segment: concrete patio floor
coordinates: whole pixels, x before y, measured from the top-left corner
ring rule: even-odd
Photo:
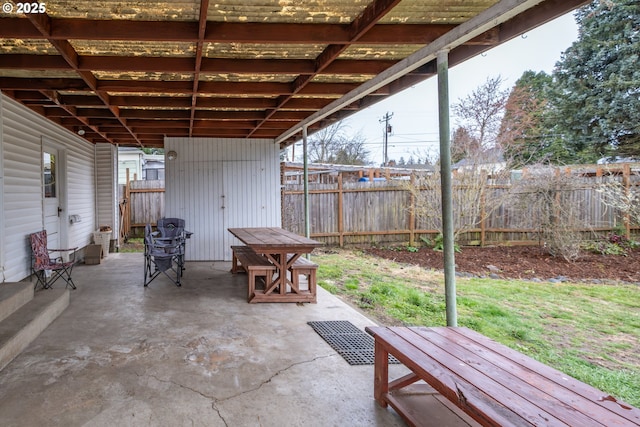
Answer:
[[[79,289],[71,291],[71,305],[31,345],[0,372],[0,425],[5,426],[399,426],[406,425],[391,408],[380,408],[373,399],[373,365],[351,366],[306,324],[309,320],[347,320],[362,329],[375,323],[320,288],[317,304],[247,304],[246,299],[246,276],[230,274],[230,262],[187,262],[182,288],[162,276],[143,288],[143,254],[111,253],[98,265],[78,265],[72,274]],[[445,426],[469,425],[460,416],[441,403],[437,396],[428,396],[419,404],[433,407],[424,425]],[[391,377],[405,373],[403,366],[391,365]]]

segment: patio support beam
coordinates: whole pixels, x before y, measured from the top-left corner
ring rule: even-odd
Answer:
[[[308,180],[309,176],[308,165],[308,142],[307,127],[305,126],[302,131],[303,137],[303,178],[304,182],[303,186],[304,200],[304,212],[305,232],[305,236],[310,239],[310,220],[309,197],[309,187]],[[308,259],[308,253],[307,256]]]
[[[456,294],[454,236],[452,192],[452,176],[450,140],[449,99],[448,76],[448,50],[440,50],[437,55],[438,85],[439,127],[440,150],[442,217],[443,246],[445,289],[446,311],[446,318],[447,326],[457,326]]]

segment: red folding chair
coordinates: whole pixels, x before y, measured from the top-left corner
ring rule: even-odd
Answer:
[[[47,248],[47,232],[44,230],[30,234],[30,238],[32,253],[32,272],[35,276],[37,280],[34,289],[40,284],[44,289],[51,288],[56,281],[61,278],[66,282],[66,286],[77,289],[71,277],[72,270],[75,263],[75,255],[78,248],[60,249]],[[68,260],[64,260],[62,256],[51,257],[51,253],[69,253]]]

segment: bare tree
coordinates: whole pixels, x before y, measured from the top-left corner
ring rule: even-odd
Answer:
[[[343,125],[341,121],[331,126],[322,129],[312,134],[308,139],[308,157],[311,162],[320,163],[329,163],[330,156],[337,150],[341,129]]]
[[[453,134],[451,149],[453,162],[465,160],[464,165],[457,170],[453,177],[454,239],[458,242],[463,234],[475,229],[493,212],[501,206],[507,194],[491,187],[492,183],[508,181],[510,173],[505,166],[496,144],[508,92],[501,89],[502,80],[499,76],[487,81],[452,107],[459,123]],[[407,189],[413,196],[415,208],[414,213],[424,227],[442,232],[441,213],[441,177],[437,167],[435,172],[417,177],[407,185]]]
[[[631,172],[629,176],[620,180],[621,174],[608,173],[603,176],[603,180],[595,189],[602,195],[603,203],[607,206],[619,212],[629,223],[629,225],[634,224],[640,225],[640,187],[628,185],[631,181],[631,177],[634,177],[637,183],[640,176],[639,172]]]
[[[488,78],[484,84],[480,86],[469,95],[452,106],[452,110],[457,119],[459,126],[465,129],[467,134],[470,139],[474,140],[476,146],[485,149],[496,146],[501,123],[509,93],[507,90],[502,89],[503,82],[502,77],[498,76],[493,78]]]
[[[513,218],[522,218],[522,223],[513,225],[521,229],[530,229],[537,237],[540,243],[551,256],[561,256],[570,261],[576,260],[580,254],[580,247],[583,240],[581,230],[588,230],[590,225],[586,223],[582,213],[584,209],[584,200],[574,196],[576,190],[582,187],[581,181],[573,175],[561,172],[559,168],[540,166],[527,168],[525,175],[519,180],[515,182],[511,190],[511,199],[509,205],[521,213]]]
[[[309,137],[308,152],[310,162],[321,163],[348,164],[360,165],[369,163],[369,152],[365,148],[366,139],[362,133],[348,134],[348,127],[343,122],[339,122],[315,133]]]
[[[468,128],[460,126],[454,130],[451,140],[451,162],[456,163],[468,157],[477,155],[482,149],[477,139],[470,134]]]
[[[503,168],[495,170],[486,168],[476,163],[472,163],[469,168],[456,172],[453,177],[452,186],[454,225],[454,239],[458,244],[463,240],[462,235],[478,229],[480,224],[494,212],[502,207],[503,201],[508,198],[508,194],[499,188],[495,188],[493,184],[508,181],[510,172]],[[420,228],[435,230],[442,234],[442,208],[441,175],[438,167],[433,172],[413,176],[412,181],[406,183],[405,188],[412,194],[414,202],[414,208],[413,212],[420,224]],[[469,237],[465,240],[476,240]]]

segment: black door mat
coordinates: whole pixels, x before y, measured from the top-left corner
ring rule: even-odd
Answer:
[[[375,342],[373,337],[358,328],[348,321],[309,321],[308,324],[339,354],[351,365],[369,365],[374,364],[374,346]],[[395,357],[389,355],[389,363],[397,364],[400,363]]]

